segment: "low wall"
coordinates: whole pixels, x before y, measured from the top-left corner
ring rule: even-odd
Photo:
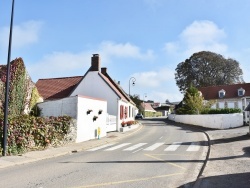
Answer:
[[[208,128],[219,129],[227,129],[237,127],[239,127],[243,125],[243,114],[241,113],[235,113],[233,114],[215,114],[195,115],[182,115],[170,114],[168,117],[168,119],[173,121],[182,123],[187,124],[196,125]]]
[[[76,137],[75,142],[81,142],[89,140],[98,138],[98,132],[100,138],[106,136],[106,128],[107,106],[107,101],[95,99],[90,98],[81,96],[75,96],[56,100],[43,102],[38,104],[38,106],[41,110],[41,116],[61,116],[66,115],[70,116],[76,120]],[[88,113],[89,109],[91,111]],[[94,121],[94,116],[96,118]]]

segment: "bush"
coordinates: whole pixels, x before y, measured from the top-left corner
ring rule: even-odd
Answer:
[[[7,153],[8,155],[15,154],[20,154],[30,150],[36,150],[43,149],[49,146],[53,146],[60,145],[60,142],[62,142],[70,129],[70,125],[71,117],[67,116],[55,117],[44,118],[25,115],[19,115],[21,116],[9,117],[8,120],[8,131],[7,142],[8,148]],[[3,118],[0,118],[0,137],[3,138],[3,124],[4,126]],[[0,142],[2,145],[2,138]]]
[[[201,114],[228,114],[237,113],[241,113],[241,109],[237,108],[224,108],[222,109],[209,109],[203,110]]]

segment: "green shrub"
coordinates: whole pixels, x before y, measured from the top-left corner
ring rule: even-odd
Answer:
[[[237,113],[241,113],[241,109],[237,108],[224,108],[222,109],[207,109],[202,111],[202,114],[228,114]]]

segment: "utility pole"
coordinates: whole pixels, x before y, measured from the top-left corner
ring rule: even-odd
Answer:
[[[5,102],[4,119],[3,136],[3,150],[2,155],[5,156],[6,156],[7,139],[8,121],[8,109],[9,91],[10,73],[10,65],[11,53],[12,35],[13,22],[14,12],[14,0],[12,0],[12,4],[11,19],[10,25],[9,42],[8,50],[7,67],[6,80],[5,97]]]

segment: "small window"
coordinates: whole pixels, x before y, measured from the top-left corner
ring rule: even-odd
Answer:
[[[219,98],[221,98],[225,97],[225,89],[224,91],[223,89],[219,91]]]
[[[238,96],[243,96],[245,94],[245,90],[243,88],[239,88],[241,89],[238,89]]]

